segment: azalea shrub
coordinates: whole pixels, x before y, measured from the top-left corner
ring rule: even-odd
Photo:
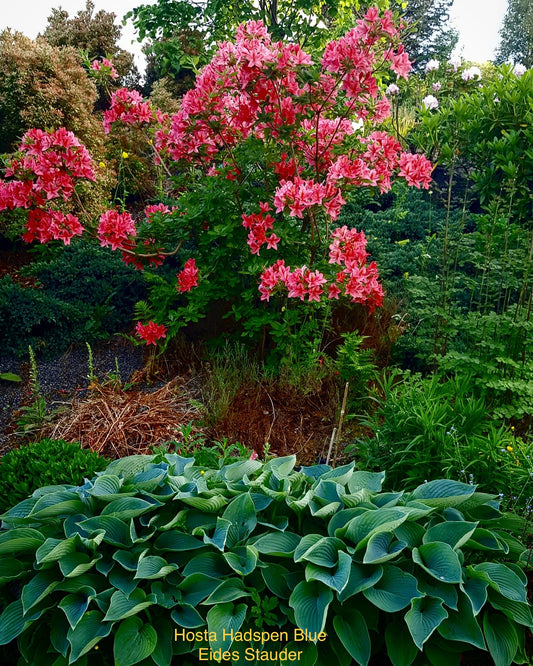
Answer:
[[[172,280],[154,273],[150,301],[143,309],[138,335],[149,334],[148,342],[172,338],[179,329],[204,317],[217,301],[225,304],[225,314],[240,334],[287,353],[299,338],[318,340],[330,314],[330,302],[342,298],[372,310],[381,305],[383,296],[376,263],[368,261],[365,235],[349,226],[334,227],[349,190],[363,186],[386,192],[397,177],[414,187],[428,188],[432,166],[423,155],[404,152],[399,142],[379,128],[390,114],[390,103],[378,86],[377,71],[390,71],[379,76],[407,77],[411,64],[401,44],[401,28],[394,25],[391,13],[370,9],[345,36],[327,44],[321,57],[315,60],[298,45],[274,42],[261,22],[252,21],[238,28],[235,43],[221,43],[212,61],[199,74],[194,88],[184,95],[179,111],[171,117],[151,108],[136,92],[121,89],[112,94],[110,107],[104,114],[104,128],[108,132],[118,124],[135,130],[143,126],[152,133],[149,141],[173,188],[166,200],[149,206],[141,220],[122,210],[111,210],[102,215],[95,233],[101,245],[119,251],[125,260],[140,268],[159,265],[170,256],[177,269]],[[58,213],[42,211],[43,202],[36,202],[38,213],[31,209],[26,239],[44,242],[60,236],[65,242],[83,230],[73,220],[60,218]],[[29,177],[11,170],[2,186],[4,207],[35,207],[31,201],[9,199],[9,189],[36,182],[30,170]],[[91,172],[71,173],[71,164],[56,164],[55,171],[91,179]],[[31,146],[38,161],[37,147]],[[56,191],[46,190],[54,199]]]
[[[16,640],[22,663],[171,665],[177,656],[179,663],[287,663],[291,651],[304,664],[368,664],[372,658],[389,658],[393,665],[474,663],[474,652],[488,651],[496,664],[525,663],[524,646],[526,628],[533,626],[523,569],[529,554],[508,529],[524,529],[523,521],[503,515],[495,498],[458,481],[438,480],[418,486],[411,492],[382,492],[384,474],[354,470],[353,463],[333,469],[326,465],[295,468],[295,456],[262,461],[247,459],[213,468],[197,466],[193,459],[169,454],[120,458],[84,485],[45,486],[4,514],[0,539],[0,591],[8,596],[0,620],[0,646]]]

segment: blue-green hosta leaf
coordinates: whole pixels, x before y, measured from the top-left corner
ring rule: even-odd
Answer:
[[[89,554],[80,552],[74,552],[66,554],[59,559],[59,567],[63,575],[67,578],[78,576],[88,571],[102,558],[102,554],[98,553],[95,557],[91,557]]]
[[[447,611],[443,607],[441,599],[425,596],[427,597],[417,598],[412,600],[410,610],[406,613],[404,618],[414,642],[421,651],[425,642],[448,615]]]
[[[185,469],[194,465],[195,461],[194,457],[187,458],[174,453],[165,453],[165,459],[169,465],[169,473],[176,476],[180,475],[184,473]]]
[[[458,641],[470,644],[485,651],[486,647],[484,637],[478,622],[473,613],[472,605],[467,595],[460,593],[458,600],[458,610],[456,611],[449,609],[448,616],[437,628],[438,633],[445,639],[451,641]]]
[[[318,465],[306,466],[301,467],[300,472],[306,476],[312,479],[317,479],[332,469],[331,466],[324,464],[316,464]]]
[[[408,634],[406,636],[405,626],[404,622],[400,620],[395,621],[387,624],[385,631],[385,641],[387,649],[387,655],[390,659],[393,666],[410,666],[420,652]]]
[[[129,595],[138,585],[138,580],[135,580],[133,572],[127,571],[120,567],[116,567],[109,573],[108,577],[109,583],[115,588],[121,591],[126,595]]]
[[[329,605],[333,599],[333,592],[319,581],[302,581],[296,586],[289,599],[289,604],[294,610],[295,622],[298,627],[302,629],[307,629],[313,636],[315,632],[322,632],[324,628]]]
[[[303,496],[297,499],[289,496],[286,497],[285,500],[287,504],[296,514],[300,515],[306,508],[309,504],[314,495],[313,489],[309,489]]]
[[[261,568],[261,573],[267,587],[275,596],[284,599],[288,599],[294,586],[291,586],[289,581],[292,574],[286,568],[279,564],[269,563],[268,565]]]
[[[273,555],[277,557],[292,557],[301,539],[300,535],[290,532],[279,532],[265,534],[252,544],[260,554]]]
[[[250,574],[256,568],[258,560],[258,551],[252,546],[241,546],[235,548],[231,551],[223,553],[223,557],[231,568],[239,574],[244,576]]]
[[[371,643],[367,625],[364,616],[357,609],[353,608],[348,613],[336,616],[333,621],[333,625],[337,635],[344,647],[358,664],[362,666],[367,666],[371,655]]]
[[[263,464],[258,460],[246,459],[248,460],[240,461],[222,467],[220,473],[223,479],[230,483],[242,480],[244,476],[249,477],[262,467]]]
[[[127,523],[120,519],[113,516],[102,515],[80,521],[78,525],[90,535],[98,530],[104,529],[104,533],[103,542],[122,548],[127,548],[131,546],[131,540]]]
[[[156,599],[154,595],[150,594],[148,595],[143,591],[137,588],[128,596],[119,590],[115,591],[111,596],[109,608],[103,620],[110,622],[120,620],[134,615],[138,613],[142,610],[152,605]]]
[[[177,565],[173,563],[168,563],[164,558],[153,555],[148,555],[139,560],[138,566],[134,578],[137,579],[146,579],[150,580],[167,576],[170,573],[178,569]]]
[[[108,474],[107,473],[96,478],[92,487],[88,489],[88,493],[94,497],[97,497],[105,501],[111,501],[115,499],[119,496],[123,480],[116,475]]]
[[[322,505],[318,502],[312,499],[309,503],[310,512],[313,517],[318,518],[325,519],[335,514],[342,505],[341,501],[335,502],[331,502],[325,505]]]
[[[338,557],[338,564],[335,569],[325,568],[312,563],[307,565],[305,571],[305,576],[307,581],[315,580],[323,582],[324,584],[340,593],[346,587],[350,575],[352,559],[347,553],[339,550]]]
[[[182,574],[187,577],[188,576],[195,573],[201,573],[214,578],[221,578],[227,575],[228,569],[225,561],[220,553],[214,552],[210,552],[206,553],[201,553],[191,558],[184,568]]]
[[[507,598],[491,589],[489,593],[490,602],[493,607],[504,612],[511,620],[528,627],[533,627],[533,619],[529,604],[524,602],[514,601]]]
[[[522,581],[514,571],[502,563],[483,562],[473,567],[474,572],[482,575],[488,582],[490,587],[496,590],[509,599],[524,602],[527,600],[526,593],[526,588]]]
[[[444,605],[454,610],[457,610],[458,593],[455,585],[436,580],[432,577],[425,578],[423,577],[419,577],[418,586],[419,591],[429,597],[437,598],[442,600]]]
[[[69,665],[75,662],[82,656],[92,649],[100,640],[110,634],[112,627],[112,623],[104,621],[104,615],[99,611],[93,610],[86,612],[74,629],[70,628],[67,634],[67,638],[71,646],[71,651],[69,657]]]
[[[469,598],[472,605],[474,615],[478,614],[487,600],[488,592],[487,594],[488,581],[480,578],[469,578],[460,586],[463,591]]]
[[[135,454],[127,457],[117,459],[111,462],[106,468],[105,473],[108,474],[114,474],[125,479],[126,480],[140,471],[149,467],[150,464],[155,457],[154,455]]]
[[[50,493],[40,497],[33,507],[29,515],[34,518],[46,518],[60,516],[64,516],[77,513],[83,513],[85,506],[77,493],[73,491],[63,490]]]
[[[372,587],[367,588],[363,590],[364,596],[373,604],[378,608],[386,612],[391,613],[401,610],[411,603],[411,599],[422,596],[417,589],[417,581],[415,577],[399,568],[395,566],[391,565],[384,569],[383,574],[376,584]]]
[[[351,463],[334,468],[328,471],[321,475],[320,480],[323,481],[332,480],[339,484],[343,486],[347,484],[353,475],[353,470],[356,463],[352,462]]]
[[[356,594],[368,588],[372,587],[380,580],[383,575],[383,568],[379,565],[375,567],[371,566],[364,566],[352,562],[349,579],[347,584],[338,597],[342,603],[347,599]]]
[[[477,522],[457,521],[447,521],[439,523],[428,529],[423,539],[423,543],[436,542],[444,542],[448,544],[455,550],[465,544],[474,532],[478,524]]]
[[[371,502],[373,494],[369,491],[365,489],[362,489],[353,493],[344,494],[342,497],[342,502],[346,508],[353,508],[358,506],[364,502]]]
[[[374,535],[369,539],[363,560],[364,564],[378,564],[392,559],[398,556],[407,545],[407,544],[401,541],[393,540],[393,534],[389,532],[381,532]]]
[[[448,543],[440,542],[423,543],[419,548],[414,548],[412,552],[413,561],[420,566],[427,572],[436,579],[446,583],[454,583],[459,584],[462,580],[462,567],[457,554]]]
[[[297,562],[303,561],[310,562],[319,566],[332,568],[336,566],[338,562],[338,552],[346,547],[342,540],[334,537],[325,537],[318,534],[309,534],[302,538],[294,553],[294,561]]]
[[[202,602],[203,605],[214,605],[214,604],[230,602],[243,597],[250,596],[250,593],[246,591],[243,581],[239,578],[228,578],[218,585],[216,589],[211,593],[209,597]]]
[[[388,532],[392,531],[404,522],[408,517],[408,513],[401,508],[382,509],[370,510],[352,519],[343,530],[339,530],[339,534],[346,537],[356,544],[356,551],[364,548],[372,536],[381,532]]]
[[[406,543],[411,548],[419,546],[423,542],[423,538],[426,532],[425,528],[421,524],[410,521],[406,521],[393,530],[397,539]]]
[[[5,608],[0,616],[0,645],[5,645],[9,643],[24,631],[30,624],[24,617],[22,601],[19,599],[10,604]]]
[[[59,576],[57,572],[50,569],[39,572],[23,587],[21,597],[25,615],[27,611],[52,592],[59,583]]]
[[[287,516],[273,516],[267,520],[260,520],[258,516],[258,524],[268,528],[271,530],[281,531],[285,531],[288,526],[289,522]],[[255,499],[252,494],[252,498],[257,512],[259,510]]]
[[[27,565],[14,557],[4,557],[0,559],[0,586],[2,586],[8,581],[16,579],[24,573],[27,569]]]
[[[155,648],[157,643],[157,632],[151,624],[145,623],[138,617],[130,617],[120,623],[115,635],[113,652],[114,656],[115,666],[131,666],[145,659],[151,655]]]
[[[71,628],[75,628],[78,623],[82,618],[88,607],[90,600],[96,596],[96,592],[93,587],[83,586],[79,593],[69,594],[63,597],[57,606],[62,609],[66,617]]]
[[[418,486],[410,495],[410,499],[422,500],[424,504],[434,507],[446,507],[457,506],[468,500],[475,491],[475,486],[448,479],[438,479]]]
[[[168,476],[168,468],[165,464],[164,467],[154,466],[148,469],[141,471],[136,474],[129,480],[129,484],[137,491],[142,490],[143,492],[156,493],[163,480]]]
[[[149,502],[137,497],[126,497],[114,500],[105,506],[102,512],[102,516],[106,515],[113,516],[120,519],[125,520],[135,517],[154,510],[159,506],[163,505],[159,502]]]
[[[466,544],[466,547],[474,550],[489,551],[501,551],[508,552],[508,546],[500,541],[492,531],[482,528],[477,528]]]
[[[223,495],[220,494],[210,497],[191,496],[193,497],[180,496],[178,501],[182,502],[203,512],[215,514],[219,512],[227,503],[227,499]]]
[[[296,458],[295,454],[290,456],[274,458],[268,461],[264,466],[265,470],[269,470],[279,479],[285,478],[289,476],[293,470],[296,463]]]
[[[201,540],[180,531],[173,529],[162,533],[154,542],[154,548],[159,551],[166,551],[177,552],[193,550],[203,548],[205,544]]]
[[[208,597],[220,584],[220,579],[211,577],[202,573],[195,573],[187,576],[178,586],[178,590],[182,593],[182,602],[190,605],[195,606]]]
[[[44,543],[45,537],[36,529],[24,527],[20,527],[6,531],[0,535],[0,555],[11,554],[20,554],[20,553],[36,551],[39,546]]]
[[[195,536],[199,536],[203,534],[203,540],[205,544],[214,546],[220,551],[224,551],[229,531],[232,525],[231,521],[218,517],[212,538],[208,536],[203,528],[196,528],[193,532]]]
[[[356,492],[362,489],[366,489],[375,492],[380,492],[385,478],[385,472],[380,472],[354,471],[348,482],[348,490],[352,493]]]
[[[178,625],[187,629],[192,629],[203,626],[207,623],[193,606],[186,604],[181,604],[172,610],[171,615],[171,619]]]
[[[368,507],[352,507],[340,510],[328,521],[328,535],[338,537],[344,534],[343,528],[345,528],[352,519],[365,513],[368,511]]]
[[[373,496],[373,500],[372,500],[375,505],[381,508],[391,508],[398,505],[398,503],[404,494],[404,490],[399,492],[383,492]]]
[[[0,515],[0,518],[8,523],[10,527],[18,525],[23,525],[27,523],[27,518],[38,500],[36,497],[30,497],[20,502],[6,512]]]
[[[249,493],[244,493],[234,498],[224,511],[222,518],[230,522],[231,526],[228,535],[227,543],[230,548],[238,544],[247,538],[253,531],[257,524],[257,519],[255,507],[252,499]]]
[[[78,535],[65,539],[48,538],[37,550],[35,555],[37,564],[40,564],[50,562],[55,562],[65,555],[72,553],[76,550],[76,546],[80,544],[80,539]]]
[[[221,649],[223,652],[229,650],[232,642],[231,636],[240,630],[245,618],[248,606],[245,604],[240,604],[236,606],[229,601],[228,603],[222,603],[212,607],[207,614],[207,618],[208,630],[210,639],[209,642],[211,649]],[[217,640],[210,640],[214,638]]]
[[[154,527],[150,529],[142,529],[147,526],[142,524],[143,519],[141,516],[140,521],[141,525],[139,528],[139,532],[135,524],[135,520],[130,518],[129,530],[129,534],[132,544],[139,544],[144,543],[151,540],[157,529]]]
[[[507,617],[499,613],[493,613],[485,612],[483,620],[483,627],[488,649],[494,661],[495,666],[509,666],[513,661],[519,646],[518,636],[513,622]]]
[[[112,559],[116,561],[126,570],[136,572],[140,558],[150,551],[147,547],[144,549],[137,547],[132,550],[118,550],[113,553]]]
[[[170,619],[158,616],[155,622],[157,633],[157,645],[149,658],[158,666],[171,666],[174,640],[174,629]]]

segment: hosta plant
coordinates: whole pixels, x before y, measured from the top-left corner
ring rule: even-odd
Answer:
[[[416,664],[457,665],[463,652],[488,650],[498,666],[524,662],[524,631],[533,625],[521,562],[522,544],[506,530],[513,526],[492,496],[476,492],[474,486],[443,479],[421,485],[409,493],[380,491],[385,474],[355,471],[352,464],[333,469],[324,465],[295,468],[295,456],[262,461],[247,459],[213,469],[197,467],[192,460],[173,454],[119,458],[85,485],[44,487],[3,515],[3,528],[0,534],[0,584],[14,596],[0,616],[0,645],[17,639],[23,664],[157,664],[231,661],[235,664],[268,663],[285,664],[299,652],[299,664],[368,664],[371,656],[388,654],[393,666]]]

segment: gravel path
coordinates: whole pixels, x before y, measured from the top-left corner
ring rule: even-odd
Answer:
[[[77,393],[84,392],[88,385],[88,352],[86,347],[79,347],[68,351],[61,356],[51,360],[38,360],[37,365],[40,390],[50,408],[69,401]],[[0,381],[0,455],[4,454],[12,447],[11,443],[16,436],[12,434],[13,424],[13,412],[19,409],[28,390],[29,368],[28,359],[19,359],[0,356],[0,372],[12,372],[21,376],[23,382]],[[127,381],[133,372],[142,368],[145,347],[134,347],[123,343],[106,342],[92,345],[94,371],[100,382],[110,373],[115,373],[117,362],[122,382]]]

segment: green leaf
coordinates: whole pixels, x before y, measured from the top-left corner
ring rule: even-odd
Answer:
[[[40,564],[48,562],[55,562],[65,555],[74,552],[79,541],[79,537],[74,536],[67,539],[62,539],[48,538],[37,550],[35,555],[37,564]]]
[[[348,482],[348,488],[351,494],[360,490],[365,489],[375,492],[381,492],[383,482],[385,478],[385,472],[380,472],[354,471]]]
[[[21,596],[24,612],[25,613],[36,604],[43,599],[55,589],[59,582],[57,573],[49,569],[37,573],[23,588]]]
[[[74,629],[70,628],[67,634],[67,638],[71,646],[71,650],[69,658],[69,665],[75,662],[90,650],[103,638],[107,636],[111,633],[112,625],[110,622],[104,622],[104,616],[100,611],[95,610],[86,612]]]
[[[0,559],[0,587],[9,581],[17,578],[23,574],[27,569],[26,564],[19,560],[13,557],[4,557]]]
[[[266,534],[253,543],[254,548],[261,554],[271,555],[279,557],[292,557],[296,548],[300,542],[301,538],[299,535],[289,532],[275,532]]]
[[[445,639],[451,641],[459,641],[468,643],[482,650],[486,649],[485,643],[481,629],[473,613],[473,610],[469,598],[464,594],[459,594],[457,611],[449,610],[448,617],[441,623],[437,629],[438,633]]]
[[[288,599],[292,591],[292,588],[289,583],[290,571],[281,565],[270,563],[266,566],[261,568],[261,574],[268,589],[276,596],[283,599]]]
[[[121,622],[115,635],[113,651],[115,663],[115,666],[131,666],[141,661],[151,655],[155,648],[157,643],[157,633],[153,626],[147,623],[143,623],[141,619],[137,617],[131,617]]]
[[[421,593],[417,589],[417,581],[415,577],[395,566],[391,565],[384,569],[383,574],[374,586],[363,590],[364,596],[373,604],[377,607],[386,612],[392,613],[403,609],[410,603],[413,598],[420,597]]]
[[[325,624],[329,605],[333,599],[333,594],[331,590],[321,583],[317,581],[302,581],[296,586],[289,599],[289,605],[294,609],[295,621],[297,626],[302,629],[306,629],[312,634],[323,631]]]
[[[232,483],[242,480],[244,476],[251,476],[256,471],[261,468],[263,464],[258,460],[247,459],[243,461],[239,461],[222,467],[220,471],[221,475],[227,482]]]
[[[387,654],[394,666],[410,666],[413,662],[418,654],[419,650],[408,635],[406,635],[404,621],[396,621],[388,624],[385,630],[385,641],[387,649]]]
[[[238,578],[229,578],[220,583],[217,587],[206,600],[202,602],[205,605],[211,605],[219,603],[229,602],[246,596],[250,596],[250,593],[246,591],[242,579]]]
[[[342,529],[337,532],[341,538],[344,536],[356,544],[356,551],[364,548],[372,536],[381,532],[388,532],[392,531],[404,522],[409,516],[408,512],[399,508],[369,510],[354,518]]]
[[[491,530],[481,528],[477,528],[467,543],[465,547],[472,549],[486,551],[496,550],[505,551],[505,547]]]
[[[519,576],[503,563],[483,562],[473,567],[473,570],[478,573],[484,574],[484,578],[488,580],[489,586],[501,593],[504,596],[514,601],[527,602],[526,592],[526,588]]]
[[[341,551],[337,554],[339,558],[337,567],[333,570],[321,567],[312,563],[307,565],[305,571],[305,576],[307,581],[317,580],[323,582],[324,584],[340,593],[346,587],[350,575],[352,559],[347,553]]]
[[[88,493],[94,497],[98,497],[102,499],[105,499],[110,496],[116,496],[120,491],[122,481],[117,475],[106,474],[96,478],[92,488],[88,489]]]
[[[104,618],[105,621],[111,621],[121,620],[134,615],[153,604],[155,599],[152,595],[146,595],[141,589],[136,589],[128,596],[118,589],[112,594],[109,607]]]
[[[178,565],[173,563],[170,564],[164,559],[158,555],[148,555],[139,560],[139,565],[135,574],[134,578],[145,578],[148,580],[152,580],[155,578],[162,578],[170,573],[178,568]]]
[[[206,622],[193,606],[186,604],[181,604],[171,612],[171,619],[180,626],[189,629],[196,628],[205,625]]]
[[[227,574],[226,564],[220,553],[212,552],[208,553],[202,553],[197,555],[190,560],[183,569],[182,574],[187,577],[188,576],[195,573],[201,573],[214,578],[219,578]]]
[[[512,663],[518,649],[519,643],[517,633],[513,623],[507,616],[497,613],[491,613],[485,612],[483,620],[483,627],[489,651],[494,661],[495,666],[508,666]]]
[[[393,534],[389,532],[382,532],[373,535],[369,540],[363,560],[364,564],[375,564],[385,562],[396,557],[406,546],[407,544],[401,541],[394,541],[391,548],[391,543],[393,539]]]
[[[466,543],[475,530],[478,524],[477,522],[455,521],[456,520],[439,523],[428,529],[423,539],[423,543],[436,542],[445,542],[454,549],[459,548]]]
[[[101,516],[92,517],[77,523],[83,530],[90,534],[103,529],[105,533],[103,539],[104,542],[122,548],[127,548],[131,546],[131,540],[128,525],[122,520],[113,516],[99,515]]]
[[[5,645],[9,643],[24,631],[28,627],[30,623],[24,619],[24,613],[21,599],[18,599],[10,604],[5,608],[0,616],[0,645]]]
[[[218,517],[213,535],[214,536],[210,537],[204,533],[203,542],[208,545],[212,545],[221,551],[224,551],[228,534],[232,525],[231,521]],[[200,530],[203,528],[198,528],[195,532]]]
[[[209,643],[212,650],[221,649],[223,653],[230,648],[232,642],[231,635],[235,634],[241,627],[244,621],[246,614],[248,608],[246,604],[240,604],[235,607],[233,603],[229,602],[217,605],[212,607],[207,614],[207,620],[209,636]],[[214,637],[217,640],[210,640]]]
[[[364,566],[352,562],[349,579],[347,585],[338,596],[339,600],[342,602],[354,595],[366,589],[374,586],[380,580],[383,575],[383,568],[380,566],[375,567],[369,566]]]
[[[469,598],[473,609],[474,615],[478,614],[485,603],[487,599],[487,593],[488,581],[483,579],[469,579],[461,585],[461,588]]]
[[[223,553],[223,557],[231,568],[239,574],[243,576],[250,574],[256,568],[258,560],[258,551],[252,546],[241,546],[233,549],[232,551]]]
[[[193,507],[205,513],[218,513],[227,503],[227,499],[220,494],[218,494],[207,498],[198,496],[194,497],[180,496],[179,499],[183,503]]]
[[[425,642],[448,615],[442,604],[442,600],[427,596],[425,597],[413,599],[411,603],[411,608],[406,614],[404,618],[414,642],[421,651]]]
[[[213,590],[217,588],[220,584],[220,579],[211,577],[202,573],[194,573],[186,577],[178,586],[178,590],[180,590],[182,595],[182,601],[194,607],[209,596]]]
[[[424,504],[434,507],[447,507],[456,506],[466,501],[475,491],[475,486],[448,479],[440,479],[426,483],[417,487],[410,495],[410,499],[423,500]]]
[[[264,466],[264,470],[271,470],[276,477],[280,479],[288,477],[293,470],[296,463],[296,456],[294,455],[289,456],[274,458],[267,462]]]
[[[420,566],[427,572],[436,579],[446,583],[460,583],[462,580],[462,568],[457,554],[448,543],[440,542],[424,543],[418,548],[414,548],[412,552],[413,561]]]
[[[15,553],[19,554],[21,553],[35,551],[45,541],[45,537],[37,530],[32,528],[26,528],[22,527],[12,529],[0,534],[0,555]]]
[[[102,516],[106,515],[125,520],[141,515],[154,510],[162,504],[158,503],[152,503],[137,497],[126,497],[112,501],[105,506],[102,512]]]
[[[64,612],[69,623],[70,627],[74,629],[83,616],[87,609],[91,598],[96,596],[96,592],[93,588],[87,587],[83,587],[79,594],[69,594],[62,598],[58,605]]]
[[[429,597],[433,597],[441,599],[445,606],[457,610],[458,595],[456,585],[444,583],[436,580],[432,577],[428,578],[421,576],[418,581],[418,588],[420,592]]]
[[[227,543],[230,548],[240,543],[250,535],[257,525],[257,519],[255,507],[252,499],[249,493],[243,493],[232,500],[225,510],[222,516],[223,519],[230,522],[231,526],[228,533]]]
[[[334,616],[333,625],[337,635],[344,647],[358,664],[363,666],[367,666],[371,655],[371,643],[367,625],[364,617],[359,611],[354,608],[347,614]]]
[[[154,543],[154,549],[161,551],[165,551],[180,552],[198,549],[204,547],[204,543],[198,539],[188,534],[180,532],[176,530],[171,530],[163,533],[158,537]]]
[[[287,657],[291,651],[292,652],[301,653],[297,662],[299,666],[313,666],[317,663],[318,657],[318,651],[316,645],[312,642],[303,643],[300,641],[291,641],[282,647],[287,650]],[[294,660],[286,660],[280,659],[280,666],[294,666]]]
[[[338,552],[346,546],[340,539],[333,537],[325,537],[318,534],[308,534],[302,538],[294,553],[294,562],[304,561],[311,562],[319,566],[332,568],[336,566],[338,562]]]
[[[73,552],[65,555],[59,560],[59,567],[64,577],[76,577],[88,571],[100,560],[102,555],[97,553],[96,557],[92,558],[87,553],[77,552]]]

